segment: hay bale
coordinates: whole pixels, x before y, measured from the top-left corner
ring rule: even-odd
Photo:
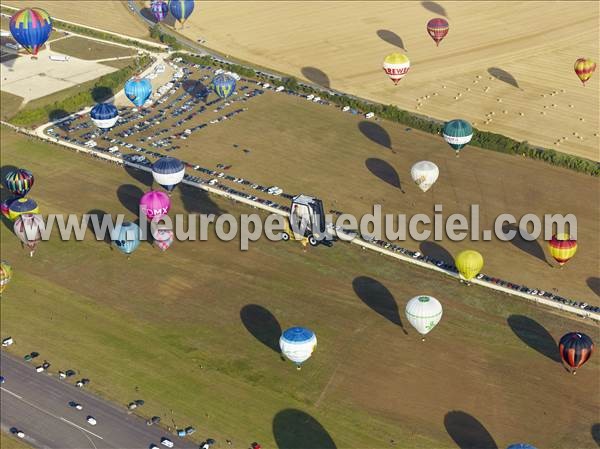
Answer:
[[[583,117],[581,117],[578,119],[582,122],[584,122],[585,121]]]
[[[521,116],[522,116],[526,115],[522,112],[519,112],[520,117]]]
[[[504,115],[505,114],[508,114],[508,111],[507,110],[503,110]]]
[[[569,104],[570,109],[571,108],[574,108],[574,105],[573,104]]]

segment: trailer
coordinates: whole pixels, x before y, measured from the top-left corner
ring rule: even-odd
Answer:
[[[283,240],[288,240],[293,237],[296,240],[308,239],[308,243],[312,246],[323,244],[330,246],[333,239],[331,228],[327,226],[322,200],[306,195],[301,194],[293,197],[292,202],[289,223],[291,229],[286,231],[283,235]]]

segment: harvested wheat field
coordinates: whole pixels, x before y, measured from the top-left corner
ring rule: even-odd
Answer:
[[[206,39],[206,45],[229,55],[306,79],[339,90],[444,120],[459,117],[469,120],[479,129],[496,132],[567,153],[599,160],[598,145],[599,73],[583,87],[573,70],[574,61],[581,56],[597,59],[599,51],[598,2],[270,2],[235,2],[202,2],[202,7],[195,10],[182,32],[193,39]],[[380,69],[383,58],[393,51],[406,52],[412,62],[409,74],[395,87]],[[447,16],[451,30],[438,48],[426,32],[426,21],[437,16]]]

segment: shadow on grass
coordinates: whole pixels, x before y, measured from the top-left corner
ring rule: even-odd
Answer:
[[[370,158],[365,161],[365,165],[371,173],[381,180],[395,188],[399,189],[403,194],[404,192],[401,186],[400,178],[396,170],[387,162],[381,159],[375,158]]]
[[[405,46],[401,37],[394,32],[386,29],[381,29],[376,32],[379,38],[388,43],[401,49],[406,51]]]
[[[144,192],[137,186],[129,184],[122,184],[117,190],[117,196],[120,202],[128,211],[132,213],[137,217],[139,216],[139,204]]]
[[[526,316],[520,315],[510,315],[507,320],[508,325],[518,338],[531,348],[555,362],[562,363],[559,354],[557,344],[551,334],[541,325],[536,321]]]
[[[151,188],[153,184],[153,178],[152,173],[130,166],[126,164],[122,164],[125,170],[131,177],[145,186]]]
[[[420,252],[424,255],[438,260],[446,263],[447,264],[454,265],[454,259],[452,255],[444,248],[436,242],[423,241],[420,245]]]
[[[88,223],[88,229],[95,237],[97,241],[102,241],[110,246],[111,242],[110,229],[108,228],[105,230],[104,235],[100,235],[101,227],[104,217],[108,215],[104,210],[97,209],[93,209],[85,213],[90,216]],[[97,227],[99,228],[95,229],[93,220],[93,216],[97,217]]]
[[[506,224],[501,228],[505,234],[511,231],[515,231],[516,233],[515,237],[509,242],[522,251],[544,262],[552,267],[552,265],[547,260],[543,248],[537,240],[525,240],[524,236],[528,236],[528,232],[524,229],[520,229],[516,224]]]
[[[517,81],[512,74],[500,68],[496,67],[492,67],[487,70],[489,74],[495,78],[508,84],[512,86],[520,89],[519,85]]]
[[[367,138],[373,142],[383,147],[391,150],[392,146],[391,139],[389,134],[384,128],[377,124],[369,121],[361,121],[358,125],[360,132]]]
[[[273,433],[276,444],[279,449],[336,449],[337,447],[331,436],[323,426],[314,418],[310,415],[302,411],[295,409],[284,409],[277,413],[273,420]]]
[[[445,427],[449,435],[460,449],[499,449],[493,438],[484,426],[475,418],[470,414],[460,411],[451,411],[445,415],[444,422]]]
[[[589,287],[596,295],[600,297],[600,278],[596,277],[589,277],[586,281],[586,282]]]
[[[96,86],[92,89],[91,93],[93,100],[97,103],[105,102],[113,97],[114,95],[112,88],[101,86]]]
[[[369,307],[374,311],[389,321],[401,328],[405,335],[408,334],[401,321],[398,306],[392,294],[385,286],[375,279],[365,276],[359,276],[354,279],[352,283],[354,291],[359,298]]]
[[[302,75],[307,79],[313,83],[326,88],[330,88],[330,80],[327,74],[321,70],[317,68],[313,67],[303,67],[301,70]]]
[[[48,120],[51,122],[59,120],[66,117],[70,115],[70,113],[63,109],[53,109],[48,112]]]
[[[449,16],[448,15],[444,7],[437,3],[433,1],[421,1],[421,5],[427,10],[435,14],[440,15],[447,18]]]
[[[243,324],[250,334],[254,336],[257,340],[275,352],[280,353],[279,339],[280,339],[282,332],[281,326],[273,314],[268,310],[262,306],[254,304],[247,304],[240,311],[240,318]]]
[[[214,214],[217,216],[225,212],[210,198],[207,192],[182,183],[178,185],[177,190],[179,190],[181,199],[185,210],[187,213],[206,214]]]
[[[594,440],[597,446],[600,447],[600,423],[596,423],[591,426],[591,431],[592,437]]]

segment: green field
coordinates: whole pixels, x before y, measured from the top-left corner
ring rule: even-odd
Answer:
[[[319,247],[303,253],[298,244],[261,240],[242,253],[237,242],[177,242],[164,254],[144,243],[130,259],[89,237],[82,242],[43,241],[33,259],[28,257],[5,222],[1,229],[2,257],[11,263],[15,274],[0,303],[2,338],[10,334],[18,343],[10,350],[19,356],[35,349],[57,369],[79,369],[95,392],[125,405],[134,394],[147,402],[142,411],[146,415],[158,414],[178,425],[194,425],[200,430],[198,438],[232,439],[236,448],[257,440],[267,447],[292,448],[453,448],[462,431],[451,411],[461,411],[481,423],[500,447],[524,440],[543,448],[594,448],[590,428],[597,420],[599,362],[595,357],[574,377],[566,373],[556,360],[555,342],[565,331],[582,330],[597,340],[599,327],[566,318],[530,303],[476,287],[468,288],[450,279],[339,242],[332,248]],[[2,171],[21,165],[33,171],[37,178],[31,196],[37,200],[43,213],[129,213],[146,187],[120,168],[2,130]],[[296,370],[273,350],[281,328],[302,324],[315,330],[320,344],[301,372]],[[422,292],[438,297],[445,307],[444,319],[423,343],[406,321],[403,312],[406,300]],[[248,209],[189,188],[178,188],[173,195],[172,215],[179,212],[250,213]]]
[[[7,433],[0,432],[0,449],[31,449],[31,446]]]
[[[3,120],[7,120],[16,114],[22,104],[23,98],[9,93],[8,92],[0,91],[0,115]]]
[[[86,60],[95,60],[135,55],[136,51],[132,49],[108,44],[77,36],[73,36],[51,43],[51,50],[74,57]]]

